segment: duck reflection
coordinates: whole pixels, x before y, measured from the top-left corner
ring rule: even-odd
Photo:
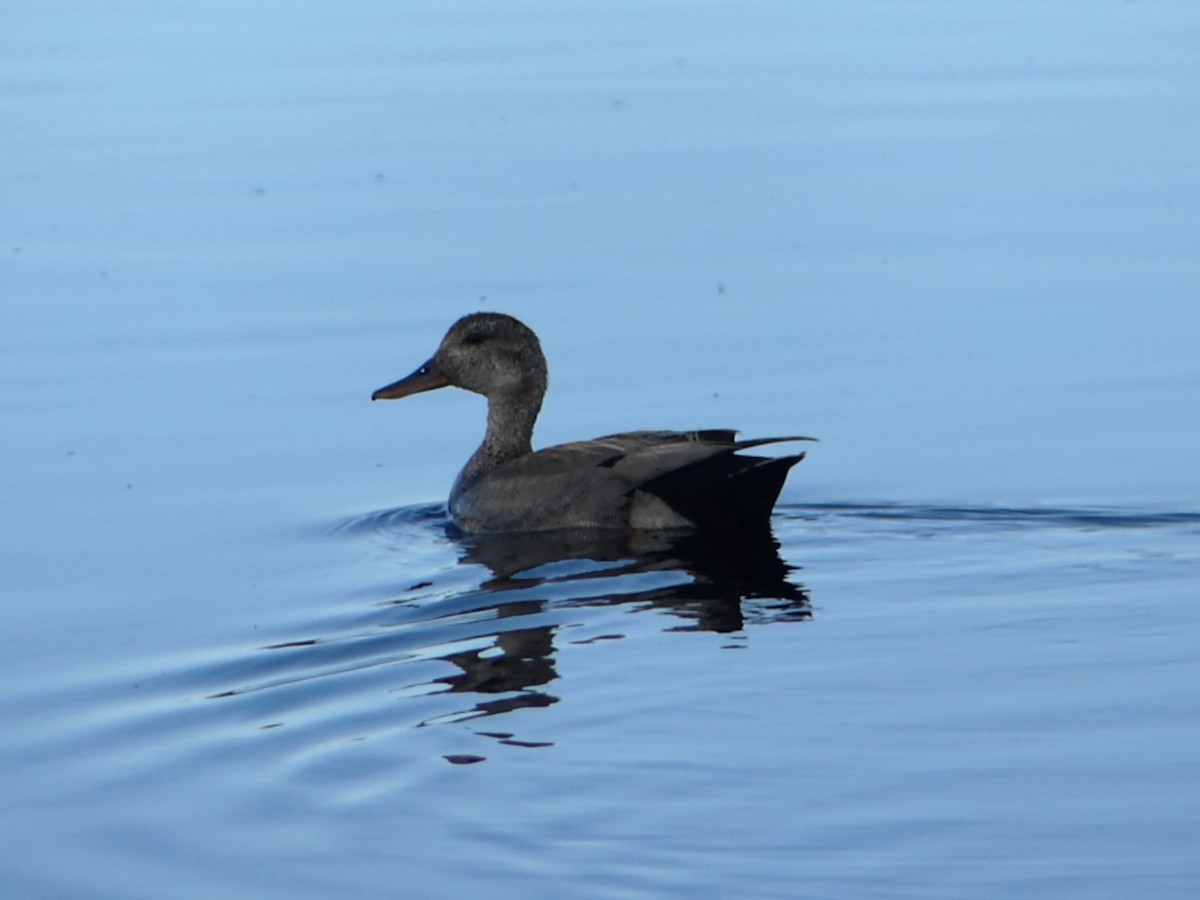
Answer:
[[[512,629],[517,619],[544,618],[551,609],[590,606],[631,605],[665,610],[680,621],[672,630],[740,632],[747,624],[806,620],[812,616],[809,593],[788,579],[793,569],[779,557],[778,544],[768,531],[740,537],[674,532],[623,533],[592,530],[501,534],[462,534],[450,525],[447,532],[460,549],[460,562],[484,566],[492,576],[479,586],[478,601],[490,596],[495,612],[496,644],[483,650],[440,656],[460,671],[436,680],[453,693],[504,694],[503,699],[488,699],[438,720],[463,720],[555,703],[559,700],[544,689],[556,678],[554,638],[562,622]],[[491,735],[513,744],[509,735]]]
[[[740,631],[748,621],[797,620],[812,616],[808,593],[787,578],[793,570],[778,555],[779,544],[767,530],[734,537],[695,532],[615,532],[588,530],[500,534],[461,534],[450,525],[448,532],[461,548],[461,561],[485,566],[495,577],[481,586],[485,590],[506,591],[551,584],[572,586],[566,601],[572,605],[595,605],[619,603],[648,603],[668,610],[693,623],[693,628],[721,632]],[[637,590],[637,574],[678,573],[677,583]],[[601,579],[606,583],[592,592],[587,590],[588,582]],[[611,591],[613,578],[624,578],[620,592]]]

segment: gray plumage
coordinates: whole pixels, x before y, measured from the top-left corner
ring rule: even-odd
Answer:
[[[800,436],[737,441],[735,431],[723,429],[691,431],[642,431],[623,433],[532,451],[532,434],[547,386],[547,366],[536,334],[516,318],[498,313],[477,313],[462,318],[451,327],[433,357],[409,376],[376,391],[371,399],[393,399],[446,386],[456,386],[485,396],[489,402],[486,437],[455,480],[448,508],[457,526],[468,532],[532,531],[565,528],[648,529],[689,528],[736,533],[768,530],[770,514],[791,466],[804,459],[804,453],[774,458],[740,455],[738,451],[778,442],[814,440]]]

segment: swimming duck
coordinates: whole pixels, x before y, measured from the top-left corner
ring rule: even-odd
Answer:
[[[632,529],[696,529],[734,534],[769,531],[770,515],[790,468],[804,458],[804,453],[779,457],[743,456],[736,452],[771,443],[814,440],[803,436],[737,440],[735,430],[634,431],[533,451],[532,435],[548,384],[547,364],[535,332],[514,317],[497,313],[474,313],[453,323],[434,355],[411,374],[372,393],[372,400],[396,399],[452,385],[487,397],[488,405],[486,436],[453,483],[448,507],[455,524],[465,532],[513,532],[573,528]]]

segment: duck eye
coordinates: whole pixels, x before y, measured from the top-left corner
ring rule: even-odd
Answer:
[[[481,332],[472,332],[465,335],[462,341],[464,344],[473,346],[481,344],[486,340],[487,335]]]

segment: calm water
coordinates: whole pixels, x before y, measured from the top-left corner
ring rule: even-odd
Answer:
[[[284,3],[18,4],[0,29],[0,377],[3,612],[0,619],[0,892],[5,898],[414,897],[1193,897],[1197,881],[1200,628],[1200,361],[1199,7],[1185,2],[1052,2],[558,5],[381,3],[303,8]],[[793,474],[776,515],[775,543],[734,550],[688,542],[464,539],[448,531],[441,500],[483,428],[478,398],[444,393],[373,406],[369,392],[426,359],[450,320],[480,307],[519,314],[541,333],[553,370],[540,444],[639,427],[741,427],[748,435],[799,432],[822,438]]]

